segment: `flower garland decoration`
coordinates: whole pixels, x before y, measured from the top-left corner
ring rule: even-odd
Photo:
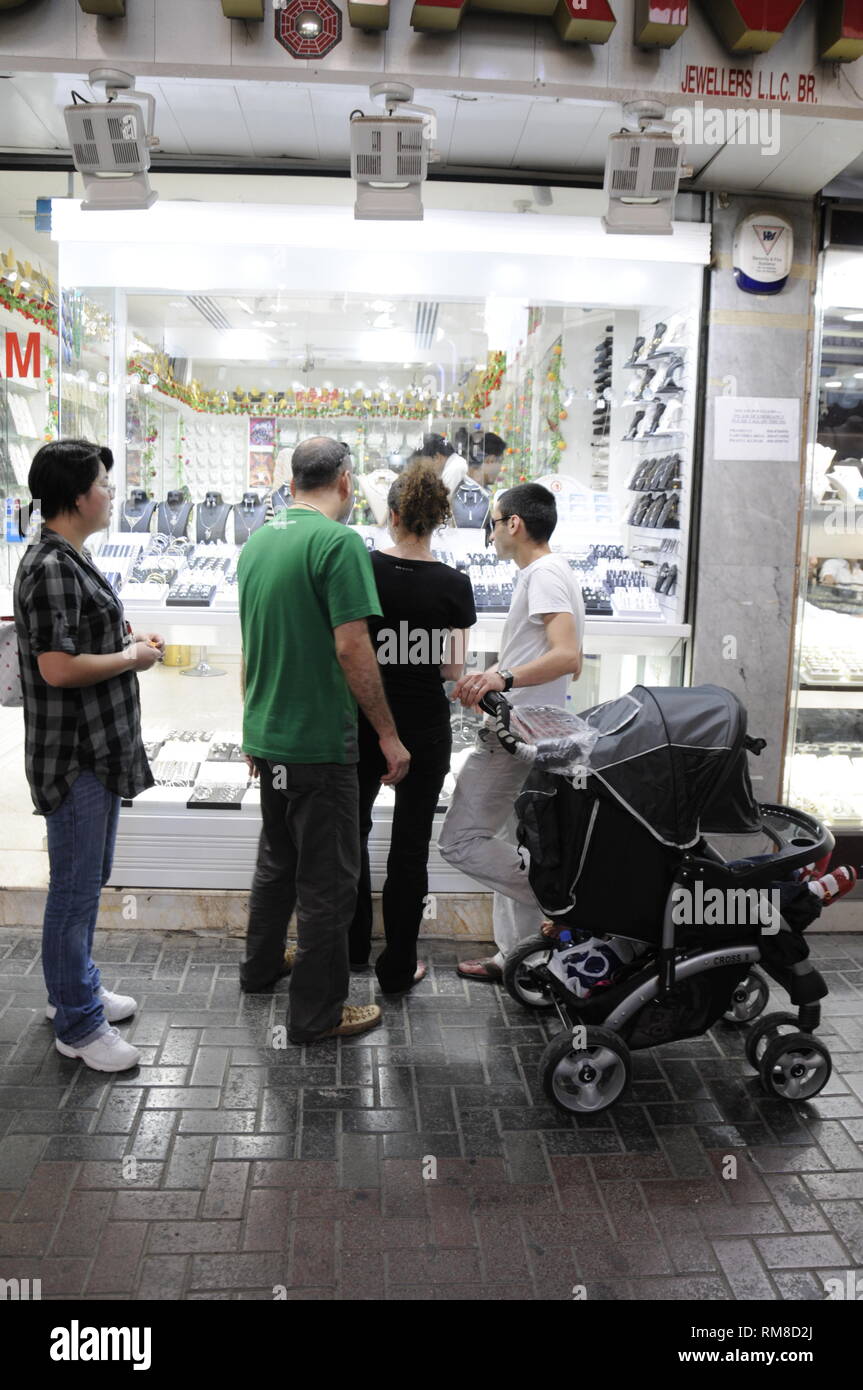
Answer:
[[[402,392],[308,388],[290,392],[265,392],[236,388],[233,393],[206,390],[197,380],[187,386],[177,382],[164,355],[154,352],[152,357],[133,356],[127,362],[127,374],[141,385],[152,385],[153,390],[176,400],[201,413],[243,416],[269,414],[280,419],[299,418],[309,420],[340,418],[373,419],[424,420],[432,409],[431,396],[425,389],[413,386]],[[459,417],[478,418],[479,412],[478,401],[499,387],[505,367],[505,354],[495,354],[501,361],[487,369],[473,401],[468,403],[460,393],[453,403],[453,413]]]
[[[177,441],[175,453],[176,479],[177,488],[184,486],[185,470],[189,463],[189,459],[185,456],[187,437],[185,431],[183,417],[178,415],[177,424]]]
[[[59,435],[59,397],[56,390],[56,368],[57,354],[49,344],[45,344],[43,348],[44,358],[44,378],[48,399],[48,412],[44,436],[45,441],[55,440]]]
[[[513,455],[513,481],[522,483],[530,480],[533,475],[530,448],[534,385],[534,370],[528,370],[525,374],[523,392],[516,399],[518,414],[516,421],[515,442],[511,451]]]
[[[13,312],[19,314],[34,324],[47,329],[56,336],[58,332],[58,318],[56,306],[48,301],[20,292],[16,293],[14,287],[5,281],[0,281],[0,305]]]
[[[546,384],[550,388],[546,394],[546,403],[547,407],[546,422],[549,432],[549,443],[548,464],[552,471],[557,471],[561,456],[566,448],[566,442],[560,430],[560,423],[567,417],[562,402],[562,388],[561,383],[564,361],[562,344],[559,340],[552,346],[550,363],[546,376]]]
[[[149,408],[144,410],[144,447],[141,454],[142,474],[141,485],[149,490],[149,485],[156,479],[157,471],[154,462],[159,431],[151,421]]]
[[[492,395],[500,389],[506,371],[507,357],[505,351],[495,351],[488,354],[487,363],[483,375],[480,379],[471,398],[467,404],[467,411],[475,418],[490,407]]]

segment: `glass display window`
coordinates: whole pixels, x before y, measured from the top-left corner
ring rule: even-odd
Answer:
[[[574,710],[614,697],[636,683],[675,684],[684,681],[689,637],[686,585],[703,268],[709,256],[709,228],[687,223],[670,239],[611,238],[564,197],[553,218],[476,211],[463,186],[447,186],[419,225],[353,223],[345,185],[333,182],[328,206],[302,203],[307,180],[292,205],[249,207],[162,202],[145,214],[116,214],[110,231],[69,204],[56,205],[62,293],[61,423],[110,444],[115,453],[116,506],[111,531],[91,540],[95,559],[117,589],[133,627],[166,635],[167,660],[140,679],[144,732],[157,785],[123,809],[112,883],[154,887],[245,888],[251,878],[259,824],[258,801],[243,760],[236,564],[242,545],[288,501],[291,454],[301,440],[323,433],[341,439],[351,450],[356,489],[352,520],[370,549],[390,544],[384,525],[387,487],[428,434],[442,434],[467,471],[465,495],[453,495],[453,523],[434,535],[433,554],[471,577],[478,612],[470,658],[482,667],[495,661],[516,572],[486,544],[485,521],[497,491],[524,481],[541,481],[555,493],[559,520],[551,544],[578,574],[587,611],[584,670],[567,697]],[[454,757],[439,809],[440,819],[476,733],[476,716],[453,707]],[[370,849],[376,883],[383,870],[393,792],[381,790]],[[432,889],[475,887],[443,864],[432,846]],[[503,456],[485,451],[488,434],[503,440]]]
[[[820,292],[820,329],[813,397],[814,437],[810,443],[801,564],[801,588],[796,639],[792,718],[786,772],[787,801],[820,816],[837,833],[863,835],[863,293],[863,255],[830,249],[822,259]]]

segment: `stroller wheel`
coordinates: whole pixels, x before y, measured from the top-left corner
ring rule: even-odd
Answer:
[[[790,1100],[807,1100],[818,1094],[830,1078],[832,1067],[830,1053],[821,1041],[809,1034],[797,1032],[790,1035],[774,1037],[768,1044],[761,1058],[760,1073],[762,1084],[770,1095]]]
[[[610,1030],[594,1027],[577,1028],[557,1036],[549,1043],[540,1061],[540,1076],[544,1092],[558,1110],[571,1115],[596,1113],[613,1104],[629,1084],[631,1076],[631,1061],[629,1049],[621,1037]],[[576,1048],[572,1039],[580,1034],[584,1045]]]
[[[743,980],[734,989],[729,1008],[723,1016],[727,1022],[741,1024],[750,1022],[763,1012],[769,998],[769,984],[763,973],[753,968]]]
[[[797,1016],[789,1012],[774,1012],[765,1016],[747,1033],[744,1046],[746,1057],[752,1067],[759,1071],[764,1052],[769,1042],[779,1035],[779,1029],[790,1027],[792,1031],[799,1031],[799,1024]]]
[[[540,934],[524,941],[514,950],[507,955],[503,964],[503,983],[511,997],[524,1007],[537,1010],[554,1008],[554,998],[549,988],[533,976],[533,966],[546,964],[552,952],[554,943]]]

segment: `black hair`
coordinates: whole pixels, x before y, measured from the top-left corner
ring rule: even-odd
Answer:
[[[486,457],[491,456],[501,456],[506,452],[507,446],[506,441],[496,434],[491,432],[487,432],[484,437],[484,453]]]
[[[294,450],[291,461],[292,476],[298,492],[314,491],[333,487],[338,478],[350,463],[350,448],[344,442],[321,436],[305,440]]]
[[[430,459],[442,455],[448,458],[452,450],[444,435],[434,433],[423,434],[422,442],[414,451],[411,459],[426,458]]]
[[[428,463],[420,462],[410,464],[392,484],[388,492],[387,503],[389,510],[398,513],[402,524],[410,533],[419,536],[426,536],[448,519],[450,508],[447,490],[435,471]]]
[[[530,538],[537,542],[545,542],[551,537],[557,523],[557,511],[555,499],[552,493],[540,484],[525,482],[507,490],[494,499],[502,517],[516,515],[520,517]]]
[[[109,473],[114,463],[112,451],[106,446],[100,446],[86,439],[61,439],[44,444],[33,457],[28,476],[28,486],[33,498],[39,501],[43,520],[50,521],[60,514],[73,512],[79,497],[89,491],[99,474],[101,463]]]

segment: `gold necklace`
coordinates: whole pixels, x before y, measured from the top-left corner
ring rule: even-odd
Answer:
[[[305,502],[294,502],[291,507],[296,507],[301,506],[310,508],[316,511],[320,514],[326,517],[327,514],[315,505]]]

